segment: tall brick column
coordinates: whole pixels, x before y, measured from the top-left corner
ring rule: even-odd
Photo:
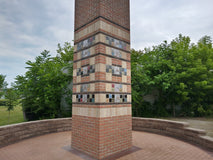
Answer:
[[[75,0],[75,47],[73,73],[73,98],[72,121],[72,147],[90,155],[98,159],[101,159],[119,152],[127,150],[132,147],[132,139],[131,100],[131,75],[130,52],[130,27],[129,4],[129,0]]]

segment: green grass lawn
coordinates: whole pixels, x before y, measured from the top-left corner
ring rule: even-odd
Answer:
[[[24,119],[22,109],[20,106],[14,107],[14,111],[13,109],[10,113],[10,120],[8,120],[9,114],[9,112],[8,112],[6,107],[2,106],[0,106],[0,126],[5,125],[17,123],[24,122]]]

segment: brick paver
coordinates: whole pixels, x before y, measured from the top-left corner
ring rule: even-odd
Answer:
[[[121,160],[213,160],[213,152],[210,153],[200,148],[176,139],[160,135],[143,132],[137,132],[133,131],[133,145],[142,149],[139,150],[124,156],[117,159]],[[55,133],[29,139],[20,142],[15,144],[0,148],[0,160],[83,160],[88,158],[80,157],[72,152],[68,151],[70,147],[71,139],[71,132],[63,132],[59,133]]]

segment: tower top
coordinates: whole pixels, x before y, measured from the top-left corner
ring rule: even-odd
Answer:
[[[75,30],[77,30],[86,25],[99,18],[103,18],[128,30],[130,29],[130,15],[129,4],[129,0],[75,0]]]

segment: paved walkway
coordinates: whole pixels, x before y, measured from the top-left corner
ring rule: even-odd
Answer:
[[[143,132],[139,132],[133,131],[133,145],[141,149],[126,155],[122,156],[116,159],[123,160],[213,160],[213,152],[211,153],[205,151],[197,147],[179,140],[164,136]],[[78,155],[70,150],[71,132],[63,132],[59,133],[55,133],[29,139],[20,142],[15,144],[0,148],[0,160],[84,160],[89,158],[87,157],[83,157]]]

